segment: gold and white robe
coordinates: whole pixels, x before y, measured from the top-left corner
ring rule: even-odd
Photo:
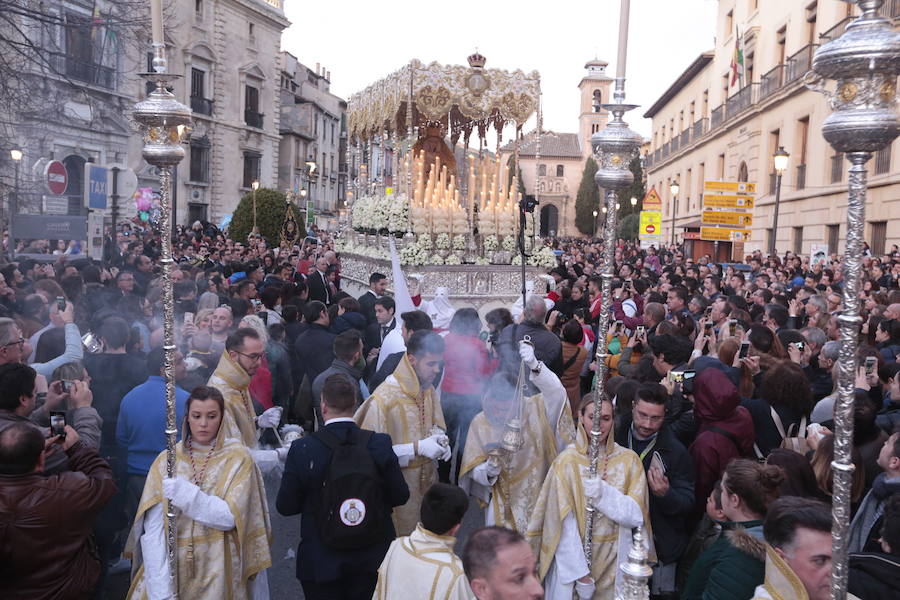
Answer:
[[[583,473],[589,466],[587,438],[583,428],[579,427],[577,441],[562,451],[551,466],[534,509],[526,536],[539,560],[539,576],[544,582],[548,600],[569,600],[571,596],[560,594],[559,589],[571,594],[573,578],[558,577],[560,568],[570,573],[582,568],[587,576],[584,553],[580,549],[586,526],[586,499],[582,481]],[[648,509],[648,488],[644,469],[638,456],[633,452],[616,444],[611,431],[605,448],[607,456],[604,482],[612,489],[612,493],[605,492],[600,501],[616,508],[615,515],[611,509],[607,515],[598,507],[593,526],[593,559],[589,573],[596,585],[592,600],[613,600],[619,563],[627,558],[627,548],[631,541],[631,527],[641,524],[645,527],[648,541],[652,539]],[[601,454],[598,473],[602,474],[604,459]],[[650,548],[650,559],[655,562],[655,552]],[[560,565],[556,560],[559,553]]]
[[[446,430],[441,407],[432,385],[422,389],[412,366],[404,354],[393,374],[386,379],[359,408],[354,415],[354,420],[360,428],[390,435],[394,445],[412,443],[430,436],[433,425]],[[397,536],[409,535],[415,528],[419,520],[420,505],[426,491],[437,479],[436,461],[422,456],[407,457],[397,456],[411,496],[405,505],[395,508],[392,514]]]
[[[398,538],[393,541],[378,571],[378,580],[373,600],[469,600],[474,598],[463,569],[462,561],[452,552],[456,537],[437,535],[426,529],[419,523],[410,535]]]
[[[544,366],[539,373],[531,375],[531,381],[540,390],[539,394],[523,399],[522,409],[524,446],[517,452],[502,460],[502,470],[494,481],[487,480],[482,466],[488,459],[488,448],[498,442],[496,429],[492,427],[483,411],[475,416],[470,426],[460,472],[459,486],[477,499],[482,506],[486,506],[485,525],[501,525],[524,534],[548,470],[559,452],[574,441],[575,431],[565,389],[556,375]]]
[[[254,600],[267,597],[268,593],[265,570],[271,566],[271,531],[263,481],[247,449],[236,439],[222,439],[221,432],[216,441],[216,448],[207,465],[200,489],[205,494],[224,500],[235,525],[227,530],[202,524],[179,511],[176,520],[178,591],[179,597],[194,600]],[[168,520],[165,514],[162,482],[166,475],[166,453],[162,452],[152,464],[125,551],[125,557],[132,557],[132,582],[127,599],[144,600],[149,599],[147,578],[166,578],[167,559],[148,561],[165,571],[161,573],[145,573],[144,548],[162,549],[165,555],[165,528]],[[176,477],[193,482],[193,471],[189,457],[182,444],[177,444]],[[205,459],[206,449],[195,449],[195,463],[199,469]],[[161,512],[163,519],[151,530],[144,525]]]
[[[257,448],[257,429],[255,421],[255,413],[249,391],[249,387],[251,378],[242,367],[233,361],[227,352],[223,352],[218,365],[208,381],[208,385],[216,388],[222,393],[225,400],[225,413],[221,426],[219,435],[239,440],[248,448]]]

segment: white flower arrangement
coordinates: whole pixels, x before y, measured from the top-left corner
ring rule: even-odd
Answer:
[[[484,251],[490,253],[495,252],[498,247],[498,238],[494,235],[489,235],[484,237],[483,243]]]
[[[474,262],[475,265],[484,266],[489,265],[490,263],[489,259],[488,259],[484,257],[477,257]]]
[[[428,259],[426,264],[439,266],[445,264],[444,260],[441,256],[437,254],[432,254]]]
[[[517,245],[515,236],[510,235],[503,237],[502,245],[502,249],[509,252],[515,252],[517,249]]]
[[[358,231],[387,231],[392,234],[404,233],[409,228],[409,203],[404,194],[395,196],[362,196],[355,201],[351,210],[351,226]]]
[[[446,233],[441,233],[436,236],[435,242],[435,248],[442,250],[449,249],[451,244],[450,236]]]
[[[453,237],[452,244],[453,249],[458,250],[466,250],[467,240],[466,235],[458,234]]]
[[[450,254],[445,260],[445,264],[448,265],[458,265],[462,264],[462,262],[460,258],[456,255],[454,254]]]
[[[533,266],[551,269],[557,265],[558,261],[556,255],[552,249],[547,246],[543,246],[538,251],[533,253],[528,262]]]

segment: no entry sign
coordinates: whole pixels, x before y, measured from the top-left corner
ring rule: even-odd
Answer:
[[[54,160],[48,162],[44,170],[44,183],[47,190],[50,194],[57,196],[64,194],[68,183],[68,176],[66,168],[62,162]]]

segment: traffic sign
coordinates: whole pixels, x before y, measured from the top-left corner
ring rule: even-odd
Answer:
[[[136,174],[132,169],[117,165],[107,165],[108,175],[107,190],[110,195],[114,192],[113,179],[115,175],[114,167],[118,168],[117,176],[118,180],[115,188],[120,201],[125,200],[130,200],[138,188],[138,182]]]
[[[44,208],[44,212],[48,214],[63,215],[68,214],[68,198],[64,196],[44,195],[43,198]]]
[[[753,217],[751,213],[722,211],[716,210],[709,210],[705,208],[701,214],[701,223],[704,225],[732,225],[742,227],[748,227],[752,226]]]
[[[642,206],[643,211],[662,211],[662,202],[658,193],[656,192],[655,187],[651,187],[643,199]]]
[[[657,211],[641,211],[640,216],[640,220],[639,239],[646,239],[652,237],[658,237],[661,232],[662,213]]]
[[[718,241],[745,242],[750,240],[751,236],[751,231],[746,229],[737,229],[722,227],[701,227],[700,234],[700,239],[708,241]]]
[[[755,190],[756,184],[747,182],[710,181],[704,181],[704,192],[726,192],[744,194],[755,194]]]
[[[103,210],[107,208],[108,192],[109,194],[108,179],[109,176],[107,167],[93,163],[86,163],[84,167],[85,171],[84,176],[84,184],[85,188],[84,195],[86,202],[86,206],[90,209]]]
[[[753,210],[755,201],[753,196],[743,195],[727,195],[703,193],[703,208],[722,208],[734,210],[742,209],[747,210]]]
[[[68,174],[65,165],[59,161],[53,160],[48,161],[44,169],[44,184],[47,192],[55,196],[59,196],[65,193],[68,183]]]

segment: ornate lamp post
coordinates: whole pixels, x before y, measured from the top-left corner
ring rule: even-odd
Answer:
[[[600,442],[600,422],[601,400],[607,396],[606,385],[608,348],[605,342],[609,323],[612,291],[611,286],[615,271],[614,263],[616,234],[616,191],[627,188],[633,183],[634,177],[629,167],[642,142],[642,137],[630,129],[622,118],[624,113],[637,107],[625,103],[625,76],[630,0],[621,0],[617,65],[613,103],[602,106],[613,114],[613,118],[605,127],[591,136],[592,149],[599,167],[595,175],[595,182],[601,189],[606,191],[604,211],[606,215],[604,234],[604,243],[606,258],[601,275],[602,286],[598,333],[597,367],[594,391],[597,399],[594,405],[594,420],[590,435],[589,458],[591,476],[597,476],[600,453],[605,451]],[[616,598],[648,598],[647,577],[642,573],[623,568],[624,579],[622,587],[616,591]],[[588,501],[583,546],[589,570],[593,560],[593,528],[597,512]],[[635,540],[640,546],[636,551],[635,563],[646,561],[646,552],[639,529]]]
[[[597,220],[598,212],[599,211],[596,210],[592,211],[593,217],[592,238],[596,238]]]
[[[863,14],[847,26],[844,35],[818,48],[813,59],[813,73],[808,75],[808,87],[825,93],[833,112],[825,119],[822,129],[823,136],[836,151],[844,153],[849,162],[846,251],[843,262],[843,310],[838,319],[841,332],[841,346],[839,358],[839,392],[835,407],[833,525],[832,599],[842,600],[846,597],[848,566],[848,534],[850,519],[850,491],[854,467],[851,461],[852,445],[854,384],[857,368],[858,333],[861,320],[859,313],[859,295],[867,181],[866,163],[875,152],[891,143],[900,133],[900,121],[896,106],[896,85],[900,67],[900,33],[894,29],[889,19],[877,15],[884,0],[856,0]],[[834,86],[827,90],[823,80],[835,80]]]
[[[14,186],[14,203],[11,207],[11,214],[13,215],[17,214],[18,208],[20,189],[20,167],[23,156],[22,150],[14,149],[10,151],[10,156],[15,165]]]
[[[674,245],[676,240],[675,229],[675,223],[677,208],[677,197],[680,190],[680,187],[677,180],[673,180],[670,185],[670,191],[672,199],[671,224],[671,244]]]
[[[151,11],[153,30],[153,73],[145,74],[146,78],[156,83],[156,88],[142,101],[136,104],[133,111],[133,118],[139,124],[143,139],[142,156],[147,163],[158,168],[160,175],[160,206],[161,258],[163,283],[165,372],[166,384],[166,477],[174,477],[177,426],[174,371],[175,351],[175,317],[173,287],[171,273],[173,265],[170,218],[170,194],[172,168],[181,162],[185,154],[181,139],[192,121],[190,109],[179,102],[165,86],[179,76],[168,74],[164,38],[161,0],[151,0]],[[167,548],[170,576],[174,581],[177,598],[177,548],[174,507],[167,501]]]
[[[770,257],[775,255],[776,250],[775,245],[777,236],[781,186],[783,173],[787,169],[789,157],[790,156],[781,145],[773,156],[773,162],[776,174],[775,193],[775,199],[772,234],[769,241],[768,253]]]
[[[253,234],[258,234],[259,230],[257,224],[257,206],[256,193],[261,183],[257,180],[255,180],[251,183],[252,193],[253,222],[252,231]]]

